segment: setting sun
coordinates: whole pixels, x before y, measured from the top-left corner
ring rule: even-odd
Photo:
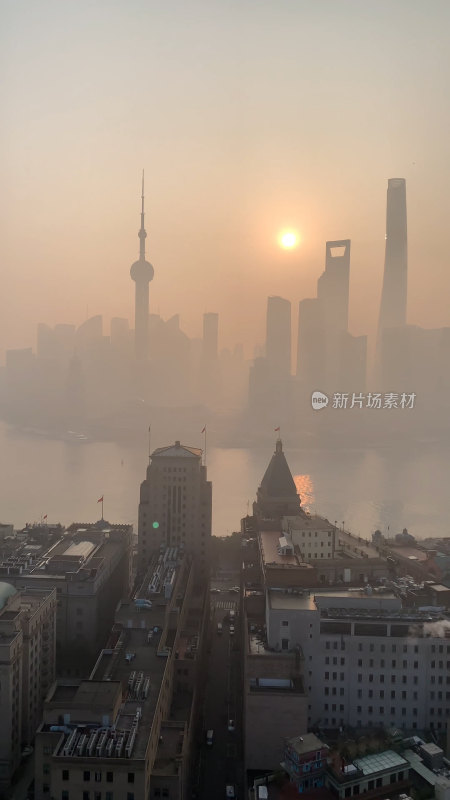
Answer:
[[[295,233],[291,231],[287,231],[282,234],[280,238],[280,242],[281,246],[285,249],[291,249],[298,245],[298,237]]]

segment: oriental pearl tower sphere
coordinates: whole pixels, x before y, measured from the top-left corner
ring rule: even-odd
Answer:
[[[147,236],[144,226],[144,172],[142,176],[141,215],[141,226],[138,234],[140,242],[140,255],[138,260],[132,264],[130,271],[130,275],[135,284],[135,355],[137,360],[143,361],[148,358],[149,342],[149,282],[153,279],[154,273],[154,267],[145,259],[145,240]]]

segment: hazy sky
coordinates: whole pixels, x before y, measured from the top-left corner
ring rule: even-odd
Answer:
[[[220,311],[222,345],[244,340],[248,346],[263,339],[266,296],[273,293],[288,297],[296,306],[299,298],[315,295],[316,280],[322,270],[326,239],[352,238],[350,325],[354,333],[371,332],[377,315],[383,268],[387,178],[407,178],[409,241],[409,321],[428,326],[449,324],[450,266],[447,246],[450,173],[449,46],[450,3],[446,0],[117,0],[4,0],[0,3],[1,119],[0,348],[34,344],[37,321],[82,323],[87,314],[103,313],[108,333],[110,316],[133,316],[133,288],[128,269],[138,253],[140,172],[146,169],[147,253],[156,270],[151,289],[151,309],[167,317],[179,311],[185,331],[200,336],[202,312]],[[293,226],[302,234],[302,245],[294,252],[281,251],[276,243],[280,230]]]

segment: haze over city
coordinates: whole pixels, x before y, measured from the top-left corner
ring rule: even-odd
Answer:
[[[35,345],[37,322],[81,324],[89,315],[103,314],[107,329],[111,316],[133,318],[133,293],[128,266],[136,256],[141,169],[146,168],[147,256],[156,269],[150,289],[150,310],[167,318],[179,311],[183,331],[199,337],[203,311],[219,311],[221,347],[243,341],[247,358],[264,339],[265,299],[270,293],[287,297],[295,308],[299,299],[313,295],[323,264],[325,240],[351,238],[350,332],[374,335],[383,273],[386,181],[395,176],[406,178],[408,189],[408,322],[431,327],[448,325],[447,202],[450,173],[448,88],[450,68],[446,34],[450,13],[446,2],[278,2],[172,2],[165,4],[108,2],[65,4],[44,1],[3,4],[1,34],[3,71],[1,144],[2,216],[1,256],[3,285],[0,324],[0,350]],[[299,245],[290,251],[279,248],[279,233],[292,229],[299,233]]]
[[[450,175],[450,4],[445,0],[81,0],[19,0],[0,3],[1,102],[0,311],[0,800],[406,800],[450,800],[450,337],[448,227]]]

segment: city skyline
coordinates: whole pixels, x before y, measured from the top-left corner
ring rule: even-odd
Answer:
[[[352,259],[350,331],[356,335],[376,330],[377,314],[371,299],[381,297],[384,253],[384,189],[387,178],[398,175],[408,180],[409,250],[409,322],[429,326],[447,324],[446,206],[449,181],[447,128],[448,55],[442,35],[449,12],[445,3],[434,2],[431,12],[411,3],[361,5],[348,1],[337,15],[331,2],[316,9],[307,3],[259,4],[256,20],[249,5],[226,10],[217,2],[201,15],[202,3],[175,4],[176,14],[140,4],[131,20],[122,9],[101,3],[93,10],[82,3],[63,14],[48,2],[41,5],[38,21],[31,4],[5,10],[2,31],[6,65],[4,142],[9,159],[1,164],[5,195],[2,232],[5,302],[1,313],[0,348],[27,346],[37,321],[60,322],[62,307],[67,321],[80,322],[89,314],[104,313],[105,317],[133,317],[133,294],[127,270],[135,248],[138,175],[147,168],[147,221],[152,261],[159,266],[152,286],[151,309],[168,317],[181,310],[183,327],[191,337],[199,334],[202,312],[217,311],[223,320],[223,343],[255,341],[262,340],[265,297],[275,294],[295,301],[310,296],[321,269],[323,241],[345,237],[352,240]],[[278,235],[291,227],[300,233],[299,247],[285,251],[278,246]],[[183,304],[175,294],[183,281]],[[190,46],[198,55],[189,60]]]

